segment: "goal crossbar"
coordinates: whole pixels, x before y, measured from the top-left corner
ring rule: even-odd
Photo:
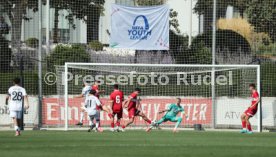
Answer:
[[[224,65],[218,65],[200,64],[133,64],[111,63],[79,63],[71,62],[67,62],[66,61],[65,66],[70,67],[71,65],[86,66],[94,66],[92,65],[101,66],[121,66],[138,67],[197,67],[214,68],[224,67],[227,68],[247,68],[258,68],[261,66],[259,65],[254,65],[240,64],[228,65],[230,64]]]

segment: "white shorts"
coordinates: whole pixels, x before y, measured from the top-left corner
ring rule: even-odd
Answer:
[[[10,111],[10,117],[12,118],[21,119],[22,117],[22,111]]]
[[[89,110],[88,108],[86,112],[88,113],[88,116],[96,116],[96,115],[100,113],[96,110],[90,110],[92,109]]]
[[[96,121],[100,121],[100,112],[98,111],[94,112],[92,112],[91,114],[91,111],[89,116],[91,121],[93,121],[95,118]]]

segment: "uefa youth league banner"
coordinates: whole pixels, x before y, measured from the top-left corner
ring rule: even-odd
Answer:
[[[170,10],[168,5],[157,6],[151,7],[134,7],[124,6],[113,4],[111,12],[111,37],[110,46],[114,48],[124,48],[138,50],[169,50],[169,16]]]

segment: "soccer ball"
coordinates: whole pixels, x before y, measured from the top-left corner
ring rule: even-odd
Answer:
[[[151,122],[151,126],[156,126],[156,120],[154,120]]]

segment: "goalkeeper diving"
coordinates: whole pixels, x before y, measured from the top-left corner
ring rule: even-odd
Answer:
[[[180,97],[179,99],[178,97],[176,100],[176,103],[172,103],[168,108],[169,109],[164,110],[159,112],[159,114],[161,114],[165,112],[167,113],[158,121],[153,123],[146,131],[149,132],[152,128],[157,127],[164,122],[170,121],[171,122],[176,122],[175,126],[173,130],[173,132],[177,132],[177,129],[179,125],[180,125],[182,121],[182,117],[177,117],[178,113],[183,112],[184,116],[187,117],[184,111],[184,108],[180,105],[181,101]]]

